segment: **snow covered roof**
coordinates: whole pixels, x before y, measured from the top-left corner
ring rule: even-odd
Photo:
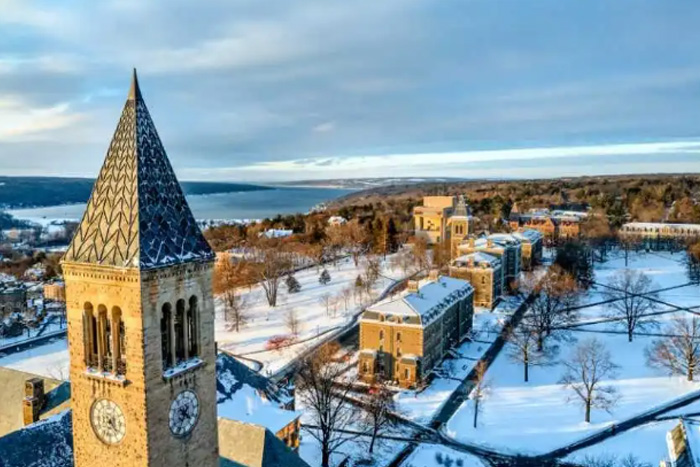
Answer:
[[[513,233],[512,235],[517,238],[523,241],[534,242],[543,238],[542,233],[537,230],[533,229],[525,229],[525,230]]]
[[[469,282],[459,279],[444,276],[434,280],[425,279],[419,282],[418,292],[410,292],[404,291],[400,296],[387,298],[369,307],[368,311],[401,316],[420,316],[424,325],[430,322],[437,317],[456,301],[465,297],[473,292],[473,288]]]
[[[492,233],[487,238],[494,241],[496,243],[508,245],[517,245],[521,243],[520,239],[513,235],[508,233]]]
[[[50,418],[38,422],[13,432],[0,438],[0,466],[5,467],[70,467],[74,466],[73,459],[72,411],[66,410]]]
[[[212,260],[214,254],[201,232],[190,210],[142,96],[134,70],[131,88],[116,130],[79,226],[63,259],[68,262],[139,268],[144,270],[193,261]]]
[[[262,426],[276,433],[299,417],[302,413],[281,408],[278,400],[278,396],[269,380],[253,371],[230,356],[220,354],[217,358],[217,393],[218,415],[225,418],[237,420]]]
[[[499,258],[484,252],[477,251],[477,252],[472,253],[460,256],[452,261],[454,265],[461,266],[465,266],[469,264],[470,260],[477,266],[484,264],[494,267],[498,266],[501,262]]]
[[[282,238],[291,236],[293,234],[293,230],[289,229],[269,229],[260,233],[259,236],[264,236],[269,239],[274,238]]]
[[[662,223],[640,222],[632,222],[623,224],[623,229],[629,229],[627,228],[638,229],[658,229],[662,228],[679,229],[685,229],[700,230],[700,224],[669,223]]]

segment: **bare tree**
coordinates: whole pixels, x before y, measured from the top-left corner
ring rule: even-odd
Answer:
[[[562,384],[573,392],[572,399],[577,400],[583,405],[585,412],[584,420],[589,424],[591,417],[591,409],[596,408],[605,410],[609,412],[618,400],[616,388],[602,383],[607,379],[616,377],[618,366],[612,362],[610,354],[602,342],[595,338],[591,338],[583,341],[577,346],[569,359],[562,362],[566,370],[559,383]]]
[[[296,309],[290,308],[287,312],[285,319],[285,323],[289,331],[292,335],[296,337],[299,335],[301,324]]]
[[[646,351],[647,362],[649,366],[668,370],[673,374],[679,374],[686,375],[688,381],[693,381],[695,372],[700,366],[700,318],[694,315],[690,318],[679,316],[675,317],[672,323],[667,329],[667,336],[654,341]]]
[[[523,326],[511,330],[508,335],[508,341],[510,344],[508,351],[508,358],[512,361],[523,365],[523,374],[525,382],[529,382],[529,372],[530,366],[540,366],[550,364],[554,356],[554,351],[549,348],[545,348],[541,351],[537,349],[538,345],[538,341],[537,334],[531,329]]]
[[[639,460],[637,457],[631,454],[621,458],[614,454],[605,454],[598,456],[592,456],[588,455],[583,458],[580,464],[585,467],[652,467],[652,465]]]
[[[523,295],[533,297],[530,307],[524,316],[521,326],[534,332],[537,343],[537,351],[544,351],[544,340],[551,336],[554,330],[561,330],[556,337],[561,338],[565,337],[564,329],[569,325],[577,321],[578,317],[577,311],[572,309],[578,300],[580,290],[574,277],[555,265],[550,267],[544,276],[539,278],[532,274],[528,275],[524,281],[518,285]]]
[[[348,311],[349,306],[349,302],[353,294],[353,291],[351,287],[347,287],[343,289],[342,289],[340,293],[339,294],[340,299],[343,301],[344,307],[344,312],[347,313]]]
[[[371,441],[369,447],[369,455],[373,453],[374,448],[377,437],[383,433],[388,428],[394,425],[394,419],[391,414],[396,411],[396,405],[393,398],[393,394],[388,388],[385,382],[378,382],[371,387],[365,400],[363,421],[371,435]]]
[[[214,290],[220,297],[222,302],[224,314],[224,320],[229,328],[238,332],[242,326],[244,326],[248,319],[246,311],[247,309],[247,302],[242,295],[238,293],[237,288],[240,284],[241,278],[236,267],[231,261],[228,255],[224,255],[217,264],[214,276],[213,286]]]
[[[646,274],[640,271],[626,269],[618,272],[610,278],[602,295],[610,301],[606,306],[610,318],[619,319],[626,327],[629,342],[632,342],[634,331],[642,331],[651,327],[656,327],[658,323],[654,316],[650,315],[658,307],[654,299],[658,298],[658,294],[652,292],[652,281]]]
[[[319,298],[319,303],[325,306],[326,312],[327,315],[330,316],[330,311],[332,303],[332,298],[331,294],[327,293],[325,293]]]
[[[470,395],[471,398],[474,402],[474,406],[473,427],[477,429],[478,421],[478,416],[483,409],[482,402],[491,386],[490,382],[486,378],[486,374],[488,367],[485,361],[479,361],[474,368],[474,378],[471,380],[474,386]]]
[[[412,247],[410,251],[411,253],[411,257],[414,267],[420,270],[424,270],[430,268],[430,258],[428,248],[428,244],[426,239],[422,237],[416,237],[413,241]]]
[[[353,384],[337,385],[336,381],[347,377],[344,366],[333,364],[332,359],[338,348],[337,342],[324,345],[314,356],[308,357],[301,362],[298,370],[296,390],[297,397],[308,418],[308,426],[313,424],[314,428],[306,428],[310,435],[320,443],[322,457],[321,462],[322,467],[329,467],[331,455],[347,442],[357,437],[346,432],[360,416],[358,412],[347,396]]]
[[[260,267],[258,271],[258,278],[264,290],[268,304],[272,307],[276,307],[279,287],[282,282],[282,278],[288,271],[290,267],[290,262],[287,256],[274,244],[266,244],[260,246]]]

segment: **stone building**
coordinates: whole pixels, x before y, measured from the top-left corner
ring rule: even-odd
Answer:
[[[668,453],[668,457],[660,461],[660,467],[700,467],[700,420],[696,417],[681,417],[677,425],[666,434],[666,442]]]
[[[502,280],[503,276],[501,260],[497,257],[483,252],[474,252],[459,257],[453,260],[449,268],[449,273],[451,277],[467,280],[472,286],[474,290],[473,299],[475,307],[481,307],[491,309],[495,306],[500,299],[503,293],[503,284]]]
[[[27,290],[25,286],[20,283],[0,283],[0,318],[6,317],[12,314],[24,314],[27,310]]]
[[[414,225],[414,232],[416,237],[427,239],[428,244],[436,244],[449,241],[450,237],[450,232],[448,220],[454,212],[456,207],[456,198],[453,196],[427,196],[423,198],[423,205],[414,207],[413,211]]]
[[[586,211],[577,211],[557,209],[552,210],[545,208],[536,208],[528,210],[526,213],[521,213],[515,206],[509,217],[509,225],[512,231],[520,231],[530,229],[539,231],[543,236],[545,241],[551,242],[579,237],[580,233],[581,223],[588,214]]]
[[[521,244],[519,240],[510,234],[492,234],[484,238],[477,238],[471,237],[457,247],[458,252],[457,257],[476,252],[483,252],[501,259],[502,284],[506,285],[512,283],[517,280],[521,270]]]
[[[360,318],[360,346],[359,375],[365,382],[372,383],[378,378],[394,381],[403,387],[415,387],[445,356],[447,351],[464,340],[472,328],[473,310],[473,288],[468,282],[448,277],[440,277],[435,270],[427,279],[420,281],[410,281],[407,289],[397,297],[388,298],[369,307]]]
[[[619,231],[620,236],[629,238],[646,239],[696,239],[700,238],[700,224],[659,223],[632,222],[624,224]]]
[[[44,300],[58,302],[65,302],[65,284],[61,281],[54,281],[43,284],[43,296]]]
[[[521,268],[526,271],[530,271],[536,266],[542,263],[543,247],[543,236],[539,231],[531,229],[526,229],[521,231],[515,231],[512,235],[521,242]]]
[[[469,208],[463,195],[460,195],[457,202],[454,212],[447,221],[450,228],[451,258],[458,256],[458,246],[469,236],[475,233],[476,218],[471,215]]]

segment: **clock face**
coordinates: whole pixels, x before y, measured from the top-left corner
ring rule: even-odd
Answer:
[[[98,438],[106,444],[117,444],[122,441],[126,433],[126,422],[125,417],[120,407],[112,401],[101,399],[94,403],[91,410],[91,420],[93,428]]]
[[[197,422],[199,414],[199,402],[195,393],[189,390],[185,390],[179,394],[172,403],[169,415],[169,423],[172,433],[176,436],[184,436],[189,434],[194,428]]]

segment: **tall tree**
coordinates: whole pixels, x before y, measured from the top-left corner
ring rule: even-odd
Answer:
[[[282,279],[291,267],[291,263],[287,255],[283,253],[275,243],[264,243],[259,248],[259,267],[257,271],[258,278],[265,292],[266,298],[269,306],[274,307],[277,305],[277,300],[279,288]]]
[[[237,264],[233,263],[229,255],[224,254],[217,262],[214,274],[213,287],[214,293],[220,296],[222,302],[224,313],[224,321],[228,323],[228,327],[238,332],[242,326],[244,326],[248,320],[247,312],[247,302],[237,289],[241,284],[241,275]]]
[[[657,326],[658,322],[651,313],[657,308],[657,303],[653,300],[658,298],[658,294],[652,291],[652,281],[645,273],[635,270],[625,269],[614,274],[609,280],[606,287],[603,291],[604,298],[610,302],[606,304],[609,317],[620,321],[626,328],[629,342],[632,342],[634,332]]]
[[[614,378],[619,367],[612,362],[610,354],[602,342],[595,338],[591,338],[580,342],[570,357],[563,362],[566,371],[559,382],[573,392],[572,398],[582,404],[584,408],[584,419],[587,424],[591,421],[591,409],[595,408],[610,411],[617,401],[617,392],[615,387],[602,383],[607,379]]]
[[[591,253],[589,247],[580,241],[570,240],[557,248],[554,263],[572,275],[582,287],[587,288],[592,283],[594,272],[592,262]]]
[[[472,380],[473,388],[470,397],[474,401],[473,424],[473,428],[477,428],[478,424],[478,417],[483,408],[483,401],[492,384],[490,382],[486,377],[488,367],[485,361],[481,360],[476,365],[474,369],[474,376]]]
[[[347,382],[348,377],[343,366],[331,364],[333,356],[337,351],[339,347],[337,343],[330,343],[325,345],[313,355],[302,360],[299,366],[297,377],[296,391],[297,397],[308,418],[307,424],[316,426],[307,429],[308,433],[319,442],[321,449],[321,467],[330,467],[331,456],[344,444],[357,437],[347,432],[357,420],[359,415],[356,408],[350,401],[348,396],[353,384],[337,385],[336,381],[342,378]]]
[[[688,381],[693,381],[696,372],[700,366],[700,318],[694,315],[692,317],[676,316],[665,332],[666,336],[654,341],[652,345],[646,350],[647,361],[650,366],[669,370],[673,374],[681,374],[686,376]]]
[[[529,371],[531,366],[542,366],[551,363],[554,355],[554,351],[548,347],[538,351],[538,338],[536,333],[531,329],[525,326],[521,326],[511,330],[508,335],[508,341],[510,345],[508,349],[508,358],[512,361],[523,365],[523,374],[524,382],[529,382]]]
[[[527,297],[531,297],[531,304],[520,326],[533,332],[536,339],[538,352],[543,352],[545,339],[553,335],[553,330],[559,330],[556,338],[562,338],[566,335],[564,331],[567,326],[577,321],[578,313],[574,308],[580,295],[580,290],[573,276],[554,264],[547,271],[543,277],[539,278],[532,274],[528,275],[519,286],[521,293]]]

